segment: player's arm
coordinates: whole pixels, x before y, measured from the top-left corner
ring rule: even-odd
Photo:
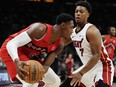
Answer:
[[[95,26],[93,26],[89,27],[89,29],[87,31],[87,38],[90,44],[90,48],[91,50],[92,56],[88,62],[85,66],[80,72],[83,74],[84,74],[93,68],[100,59],[101,52],[100,54],[101,46],[101,35],[99,31]]]
[[[62,42],[61,42],[57,49],[53,52],[49,54],[46,58],[43,63],[43,66],[45,70],[46,73],[48,69],[54,61],[57,55],[62,51],[64,47],[64,43]]]

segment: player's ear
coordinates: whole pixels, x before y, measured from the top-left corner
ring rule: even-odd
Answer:
[[[90,15],[90,13],[87,13],[87,19]]]
[[[65,23],[63,21],[61,24],[62,28],[65,28]]]

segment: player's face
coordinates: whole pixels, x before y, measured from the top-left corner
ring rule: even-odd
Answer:
[[[87,11],[86,7],[81,6],[77,6],[75,10],[75,19],[76,23],[82,23],[86,22],[89,16],[88,9]]]
[[[75,22],[72,21],[64,23],[63,27],[64,26],[62,33],[63,37],[66,38],[70,38],[70,36],[72,33],[74,27],[74,23]]]
[[[115,27],[111,27],[110,32],[111,35],[114,36],[116,35],[116,28]]]
[[[69,54],[69,58],[72,58],[72,54]]]

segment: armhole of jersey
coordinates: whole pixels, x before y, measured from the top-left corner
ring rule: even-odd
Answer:
[[[39,39],[34,38],[34,40],[38,41],[43,39],[46,35],[47,32]]]
[[[87,30],[86,32],[86,40],[89,44],[89,41],[87,37]]]
[[[88,28],[92,26],[92,24],[89,26],[88,27],[86,31],[86,40],[89,44],[89,41],[87,37],[87,32]]]

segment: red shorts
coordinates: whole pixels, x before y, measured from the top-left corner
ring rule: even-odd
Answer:
[[[6,65],[7,70],[9,75],[13,81],[17,80],[17,78],[15,77],[17,73],[16,66],[12,59],[9,55],[7,51],[6,46],[7,42],[11,39],[7,39],[3,44],[1,48],[1,58],[2,60]],[[25,61],[29,60],[29,57],[24,54],[23,52],[19,51],[18,50],[18,54],[21,61]]]

